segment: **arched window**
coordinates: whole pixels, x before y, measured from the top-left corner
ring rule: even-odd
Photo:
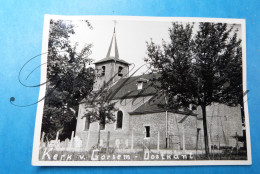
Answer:
[[[118,129],[122,129],[123,117],[123,112],[122,111],[118,111],[117,114],[117,119],[116,128]]]
[[[85,118],[85,126],[84,130],[86,131],[89,130],[90,124],[90,118],[91,117],[87,116]]]
[[[105,71],[106,67],[104,66],[102,66],[102,76],[106,75],[105,74]]]
[[[122,77],[123,76],[122,71],[123,67],[119,66],[118,69],[118,76]]]

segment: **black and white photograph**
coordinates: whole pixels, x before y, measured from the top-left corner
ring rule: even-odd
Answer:
[[[41,83],[37,109],[33,150],[32,164],[42,166],[124,166],[197,165],[251,165],[251,149],[247,100],[246,75],[246,50],[245,21],[240,19],[186,18],[161,17],[83,16],[65,16],[45,15],[41,60]]]

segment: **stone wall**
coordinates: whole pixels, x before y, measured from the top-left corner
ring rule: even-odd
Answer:
[[[241,115],[240,106],[234,107],[230,107],[226,105],[222,104],[218,104],[216,103],[206,107],[207,115],[208,130],[209,138],[209,144],[216,147],[223,146],[236,147],[236,142],[237,144],[236,138],[233,136],[237,135],[242,136],[242,120]],[[198,122],[198,127],[201,128],[200,135],[200,136],[204,136],[203,129],[203,124],[201,119]],[[201,111],[202,110],[198,110],[198,118],[202,118]],[[203,142],[204,144],[204,139]]]
[[[133,100],[134,99],[113,100],[110,102],[116,102],[115,107],[123,112],[123,125],[122,129],[126,131],[129,129],[129,113],[127,112],[131,112],[146,102],[152,97],[150,96],[146,96],[144,97],[137,97],[137,98]],[[86,111],[86,105],[83,103],[79,105],[79,108],[77,122],[76,133],[79,132],[84,131],[85,126],[85,122],[86,118],[82,118]],[[116,123],[112,123],[114,124],[107,124],[105,128],[105,130],[110,131],[117,131],[116,128]],[[90,130],[96,131],[100,129],[99,128],[98,123],[91,123],[90,126]]]
[[[137,146],[141,146],[143,142],[152,149],[157,148],[158,138],[158,131],[159,133],[159,140],[160,148],[164,149],[166,146],[166,113],[165,112],[161,113],[157,113],[138,115],[134,115],[130,116],[130,131],[133,131],[135,136],[134,138]],[[187,149],[195,149],[196,145],[196,130],[197,132],[196,117],[194,116],[189,116],[178,114],[172,113],[168,113],[168,134],[169,140],[168,147],[175,150],[179,150],[184,148]],[[145,138],[145,126],[150,126],[151,135],[150,138]],[[179,122],[184,119],[182,123]],[[185,140],[183,142],[183,136]],[[184,142],[185,148],[183,145]]]
[[[123,120],[122,129],[117,129],[116,126],[116,122],[111,124],[107,124],[105,125],[105,129],[100,131],[100,135],[101,139],[106,140],[107,138],[107,133],[109,130],[110,134],[110,137],[112,144],[115,144],[115,141],[119,142],[120,140],[121,144],[125,144],[126,138],[127,137],[128,137],[130,133],[129,131],[130,125],[129,126],[130,120],[128,111],[129,112],[131,112],[146,102],[151,98],[151,96],[148,96],[144,97],[139,97],[134,100],[132,99],[114,100],[111,102],[116,102],[115,107],[123,112]],[[87,142],[88,132],[91,131],[90,135],[91,146],[94,146],[98,141],[99,122],[94,122],[90,124],[89,131],[85,129],[85,125],[86,117],[82,118],[82,117],[86,111],[85,107],[86,105],[82,103],[79,107],[78,117],[77,120],[76,133],[75,135],[81,138],[83,142],[83,146],[87,146]],[[129,141],[131,140],[126,140]]]
[[[108,132],[110,132],[109,141],[110,147],[125,148],[131,148],[133,138],[133,148],[143,148],[143,144],[148,148],[157,149],[158,135],[159,133],[159,143],[160,149],[165,149],[166,145],[166,119],[165,112],[137,115],[129,115],[129,112],[131,112],[150,99],[150,97],[140,97],[135,100],[130,99],[116,100],[116,107],[123,112],[123,125],[122,129],[116,129],[116,123],[108,124],[105,126],[105,130],[100,130],[100,143],[107,146]],[[230,146],[235,147],[237,142],[233,136],[238,135],[242,135],[242,121],[239,107],[230,107],[220,104],[216,104],[207,107],[207,118],[210,144],[218,147],[221,146]],[[198,109],[198,116],[189,116],[173,113],[168,113],[168,148],[175,150],[190,149],[196,149],[196,145],[198,145],[198,149],[204,149],[204,138],[202,117],[200,109]],[[81,119],[84,114],[85,109],[84,104],[81,104],[79,110],[79,115],[77,121],[76,135],[82,140],[82,146],[90,148],[98,144],[99,126],[98,122],[92,123],[91,122],[89,130],[84,130],[85,126],[85,118]],[[145,126],[150,126],[150,138],[146,138],[145,132],[146,134]],[[200,129],[197,143],[197,128],[201,128]],[[86,142],[89,138],[89,143]],[[90,137],[88,135],[90,130]]]
[[[118,73],[119,66],[123,68],[121,72],[121,73],[123,76],[124,77],[127,77],[129,72],[129,67],[126,65],[119,62],[114,63],[116,62],[111,61],[111,62],[107,63],[109,62],[98,63],[100,64],[96,65],[96,73],[97,75],[96,80],[94,84],[94,88],[92,89],[96,90],[100,89],[103,86],[104,82],[108,82],[109,81],[113,78],[113,79],[109,85],[116,82],[122,78],[121,76],[115,75],[116,74]],[[102,66],[105,66],[105,76],[102,76]]]

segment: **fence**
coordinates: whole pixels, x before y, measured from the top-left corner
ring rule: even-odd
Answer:
[[[122,151],[131,152],[138,151],[146,149],[155,151],[166,150],[180,151],[193,150],[202,151],[204,148],[204,139],[203,135],[199,130],[197,133],[191,132],[176,134],[169,134],[166,140],[166,135],[160,132],[151,132],[148,138],[144,133],[140,133],[132,131],[129,133],[116,132],[102,131],[88,131],[86,137],[81,139],[77,136],[74,136],[74,132],[72,132],[71,139],[67,138],[64,142],[59,140],[59,132],[57,132],[56,139],[46,142],[42,141],[44,140],[45,132],[42,133],[41,142],[41,147],[52,147],[58,150],[88,151],[97,148],[102,149],[106,149],[106,151],[117,151],[124,152]],[[220,141],[220,137],[213,137],[209,137],[210,142],[210,146],[212,151],[221,149],[221,147],[229,147]],[[239,144],[239,142],[233,138],[231,138],[232,142],[234,140],[234,144]]]

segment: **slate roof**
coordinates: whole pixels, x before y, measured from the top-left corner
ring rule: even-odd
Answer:
[[[139,107],[133,111],[128,113],[131,115],[138,115],[152,113],[158,113],[167,111],[161,106],[165,104],[165,100],[163,96],[159,97],[157,97],[155,96]],[[189,110],[183,111],[178,110],[174,110],[170,109],[172,110],[168,110],[168,112],[175,113],[177,113],[187,115],[195,116],[198,115]]]
[[[132,99],[137,98],[135,97],[153,96],[152,98],[142,105],[133,111],[128,113],[131,115],[138,115],[150,113],[156,113],[165,112],[166,110],[160,106],[165,104],[165,100],[164,96],[161,96],[155,95],[159,93],[158,92],[152,84],[152,80],[159,77],[161,75],[159,74],[156,73],[152,74],[146,74],[142,75],[123,78],[122,78],[115,84],[109,89],[109,96],[110,100],[123,99],[131,98]],[[187,111],[173,110],[168,110],[168,112],[194,116],[198,115],[188,110]],[[143,89],[139,90],[137,89],[137,85],[139,81],[143,82]]]
[[[123,99],[136,97],[147,96],[155,95],[157,92],[157,91],[152,84],[152,80],[153,78],[157,78],[160,75],[156,74],[143,74],[145,75],[135,76],[129,77],[120,79],[115,85],[111,87],[110,92],[110,99]],[[140,81],[141,80],[148,80],[145,82],[143,82],[143,89],[139,90],[137,88],[138,81]]]

